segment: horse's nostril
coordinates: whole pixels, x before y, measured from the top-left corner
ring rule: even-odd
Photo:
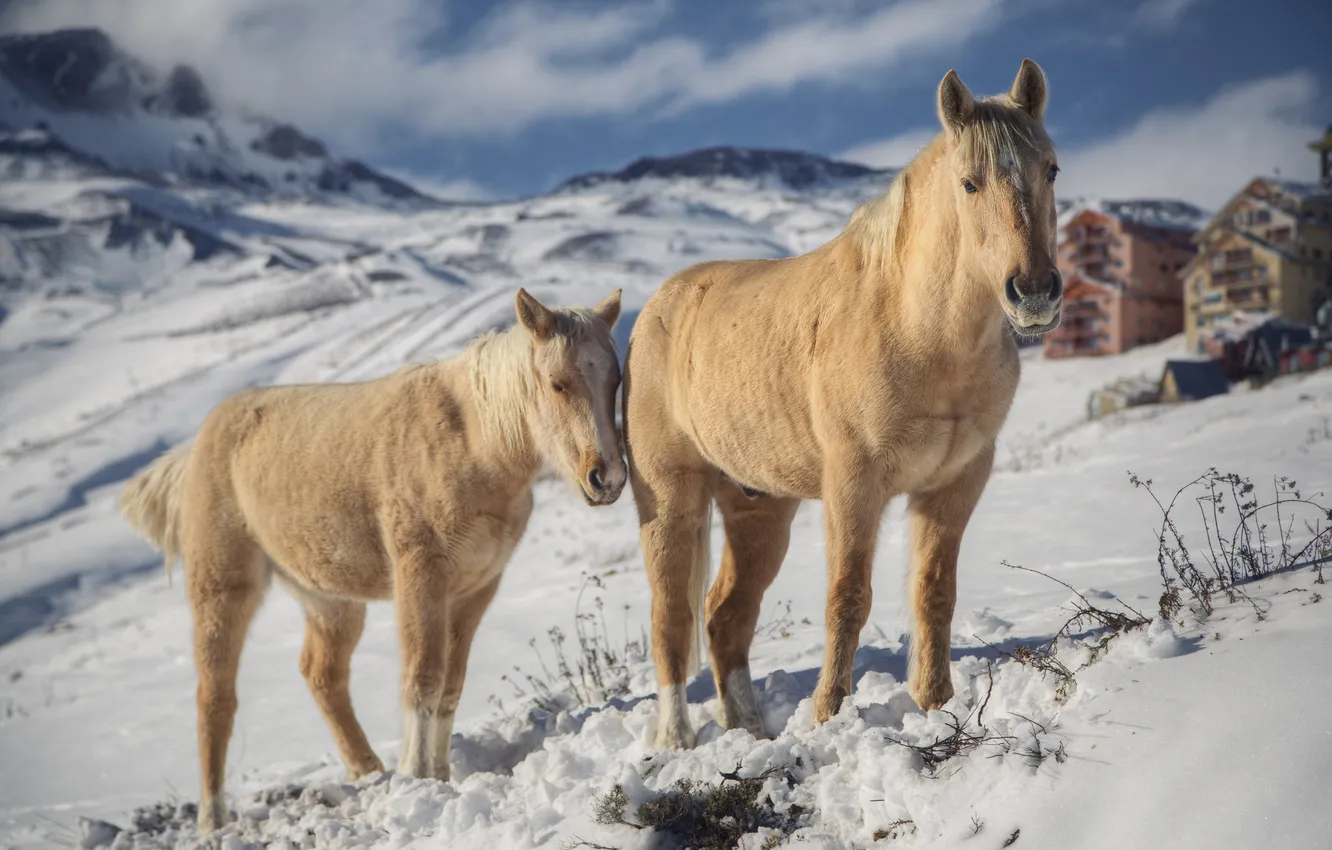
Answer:
[[[1051,287],[1049,291],[1049,296],[1051,300],[1055,300],[1061,297],[1062,293],[1062,276],[1056,269],[1052,274]]]
[[[1021,296],[1017,289],[1015,281],[1015,276],[1010,275],[1005,281],[1004,290],[1005,297],[1011,305],[1016,306],[1021,302]]]
[[[594,491],[601,491],[604,487],[604,483],[602,476],[598,467],[592,467],[587,474],[589,484]]]

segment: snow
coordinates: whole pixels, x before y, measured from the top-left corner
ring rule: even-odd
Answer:
[[[918,711],[905,691],[904,510],[895,504],[883,523],[870,621],[861,637],[854,695],[838,718],[814,728],[808,699],[822,658],[825,569],[820,505],[801,507],[784,569],[768,593],[751,663],[770,740],[718,729],[708,673],[688,685],[689,709],[702,743],[692,751],[663,754],[650,746],[656,704],[651,664],[635,655],[618,698],[585,709],[532,716],[503,676],[540,669],[530,640],[549,656],[548,629],[571,632],[584,576],[597,576],[609,634],[638,637],[650,608],[631,497],[593,511],[559,480],[539,481],[535,514],[475,643],[460,711],[451,784],[384,774],[346,785],[328,733],[296,668],[303,628],[296,603],[276,589],[253,623],[243,660],[226,787],[241,819],[222,838],[228,848],[258,841],[333,847],[560,847],[576,839],[632,848],[651,846],[649,835],[593,822],[593,801],[617,782],[636,801],[683,778],[716,783],[721,771],[787,768],[799,781],[767,780],[776,806],[805,812],[799,840],[809,847],[945,847],[998,845],[1018,831],[1017,847],[1316,847],[1332,830],[1325,794],[1332,754],[1326,710],[1332,697],[1331,609],[1308,571],[1273,577],[1249,589],[1265,616],[1243,602],[1223,605],[1209,620],[1154,624],[1119,637],[1061,702],[1051,679],[1001,658],[994,648],[1041,640],[1062,625],[1068,589],[1000,562],[1044,570],[1104,605],[1113,596],[1151,615],[1157,609],[1156,506],[1126,478],[1135,471],[1170,491],[1214,465],[1255,478],[1296,475],[1304,492],[1332,491],[1332,371],[1302,375],[1188,405],[1139,407],[1087,423],[1086,394],[1121,377],[1158,377],[1165,361],[1184,353],[1178,338],[1113,357],[1048,361],[1024,350],[1022,384],[1001,438],[997,468],[963,542],[953,635],[954,714],[983,713],[990,735],[1011,737],[928,770],[906,743],[927,744],[946,731],[949,714]],[[624,286],[625,325],[669,274],[701,259],[796,254],[837,234],[856,203],[884,187],[861,183],[793,190],[766,182],[644,179],[501,203],[409,211],[301,200],[261,201],[229,191],[67,173],[0,182],[0,209],[56,218],[52,229],[0,228],[5,284],[0,300],[0,683],[0,846],[74,844],[80,816],[127,826],[136,807],[161,806],[140,816],[139,847],[196,842],[186,807],[198,792],[190,618],[180,583],[166,582],[158,558],[115,514],[114,497],[131,472],[193,432],[208,409],[230,391],[257,384],[363,379],[459,350],[474,334],[512,321],[517,286],[558,304],[590,304]],[[352,694],[361,721],[385,764],[395,761],[399,730],[397,638],[390,606],[374,605],[353,663]],[[203,237],[235,247],[199,257]]]

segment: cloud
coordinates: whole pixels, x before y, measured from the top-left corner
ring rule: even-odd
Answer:
[[[1117,198],[1142,197],[1178,197],[1212,209],[1219,207],[1251,177],[1278,169],[1286,178],[1316,180],[1316,162],[1306,143],[1322,134],[1309,118],[1317,98],[1317,81],[1312,73],[1300,71],[1223,88],[1200,106],[1148,112],[1130,128],[1108,139],[1061,154],[1061,189],[1070,194]]]
[[[875,168],[899,168],[905,165],[917,155],[921,149],[931,142],[939,132],[938,128],[922,127],[885,139],[870,142],[853,147],[837,155],[839,159],[860,163]]]
[[[438,0],[99,0],[44,0],[12,3],[2,23],[6,29],[32,30],[71,25],[102,27],[131,52],[160,67],[184,61],[197,66],[222,98],[291,120],[343,146],[364,151],[409,135],[418,140],[489,136],[522,130],[547,120],[583,116],[625,115],[719,103],[808,83],[839,84],[885,74],[911,58],[956,47],[999,24],[999,0],[904,0],[869,10],[834,2],[799,17],[770,20],[755,37],[712,50],[696,39],[658,33],[671,11],[666,2],[622,4],[599,8],[533,0],[506,3],[469,30],[456,32]],[[455,47],[439,50],[444,35]]]
[[[1311,72],[1298,71],[1224,87],[1200,105],[1156,110],[1146,113],[1127,129],[1100,140],[1078,146],[1061,146],[1059,195],[1121,199],[1150,197],[1183,199],[1210,209],[1218,208],[1252,177],[1278,170],[1284,178],[1317,180],[1317,162],[1306,144],[1324,131],[1310,119],[1318,98],[1317,80]],[[844,158],[876,166],[901,166],[914,154],[913,147],[933,136],[934,127],[921,127],[884,140],[867,142],[840,154]]]
[[[1133,25],[1138,28],[1160,32],[1166,32],[1175,29],[1189,8],[1197,4],[1198,0],[1145,0],[1135,11],[1131,20]]]

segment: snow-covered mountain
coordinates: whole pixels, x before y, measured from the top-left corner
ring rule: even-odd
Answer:
[[[564,189],[590,188],[612,182],[627,183],[654,178],[667,180],[684,179],[712,182],[731,180],[751,181],[764,185],[774,184],[797,190],[811,189],[846,183],[871,181],[880,186],[886,184],[897,171],[893,169],[873,169],[859,164],[834,160],[800,151],[766,150],[723,146],[701,149],[674,156],[644,157],[617,171],[588,173],[571,178],[560,186]]]
[[[0,36],[0,131],[40,131],[54,155],[72,149],[83,157],[79,166],[175,183],[231,188],[256,194],[331,200],[350,198],[371,203],[421,206],[437,202],[420,192],[357,161],[333,156],[323,143],[291,125],[216,101],[196,69],[182,64],[161,73],[122,51],[99,29],[70,29],[41,34]]]

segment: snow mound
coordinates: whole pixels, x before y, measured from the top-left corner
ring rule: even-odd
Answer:
[[[457,848],[576,846],[579,841],[634,850],[659,846],[653,832],[597,822],[597,800],[618,786],[631,822],[637,806],[685,780],[707,787],[729,776],[765,777],[758,801],[794,824],[789,839],[801,846],[860,848],[891,837],[896,847],[951,847],[983,832],[999,839],[1020,833],[1026,846],[1063,847],[1080,813],[1064,809],[1065,800],[1096,788],[1124,802],[1121,784],[1139,789],[1125,810],[1094,809],[1078,827],[1086,847],[1139,846],[1098,841],[1098,828],[1132,839],[1151,825],[1178,790],[1161,784],[1149,764],[1124,757],[1181,736],[1190,747],[1229,724],[1223,717],[1204,718],[1172,705],[1184,693],[1204,700],[1234,684],[1227,671],[1282,648],[1292,635],[1326,629],[1325,615],[1310,602],[1314,572],[1270,578],[1254,593],[1265,613],[1243,602],[1224,607],[1210,622],[1185,625],[1160,620],[1115,638],[1108,653],[1078,673],[1078,684],[1063,702],[1043,674],[986,650],[957,656],[952,667],[956,696],[941,711],[919,712],[897,676],[905,660],[894,652],[864,653],[855,691],[837,716],[821,726],[813,725],[808,690],[812,671],[771,673],[761,685],[760,702],[774,738],[760,741],[741,730],[722,732],[713,719],[714,700],[690,703],[691,719],[702,728],[698,748],[672,753],[651,748],[656,700],[639,698],[557,715],[535,712],[523,721],[493,717],[454,737],[459,764],[452,784],[381,772],[354,782],[300,778],[309,768],[232,801],[237,818],[220,833],[220,847],[394,848],[419,843]],[[136,810],[126,830],[96,820],[83,823],[84,847],[140,848],[201,847],[191,804],[161,803]],[[1285,712],[1286,731],[1267,742],[1260,774],[1332,754],[1332,744],[1320,743],[1307,752],[1299,737],[1318,726],[1317,712]],[[1332,819],[1323,811],[1293,816],[1301,800],[1317,792],[1292,790],[1282,812],[1291,817],[1290,834],[1312,836]],[[506,770],[468,763],[484,751],[522,755]],[[1239,827],[1242,811],[1217,809],[1208,834]],[[1212,847],[1177,832],[1172,847]],[[1154,716],[1153,726],[1132,726],[1124,712]],[[947,748],[961,728],[973,739],[955,750]],[[1291,693],[1290,683],[1275,686],[1275,696]],[[1154,756],[1175,766],[1168,748]],[[754,848],[772,831],[752,835]]]

